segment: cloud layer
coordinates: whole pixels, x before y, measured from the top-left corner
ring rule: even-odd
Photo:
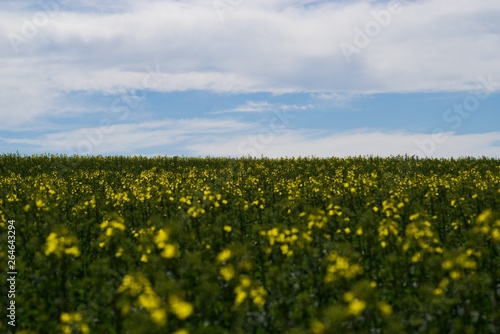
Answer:
[[[231,120],[187,119],[176,120],[166,119],[160,121],[123,125],[112,125],[68,131],[45,135],[32,139],[5,139],[5,144],[10,145],[23,144],[38,152],[87,155],[88,154],[136,154],[155,155],[159,154],[205,156],[264,156],[271,157],[302,156],[339,157],[363,155],[373,155],[386,156],[407,154],[422,157],[495,156],[500,158],[500,132],[458,135],[451,132],[431,135],[427,134],[414,134],[402,132],[354,131],[332,134],[319,130],[295,130],[287,128],[286,120],[273,115],[266,123],[259,122],[251,123]]]
[[[132,91],[170,92],[196,90],[235,94],[255,92],[286,93],[309,93],[313,96],[349,101],[350,97],[376,93],[401,92],[467,91],[479,88],[477,77],[489,75],[500,82],[500,58],[497,53],[500,42],[500,2],[496,0],[469,1],[463,0],[382,1],[228,0],[142,1],[42,0],[37,6],[15,1],[4,1],[0,17],[0,130],[25,131],[37,129],[47,117],[77,115],[90,111],[66,97],[78,92],[116,96]],[[317,147],[319,152],[310,154],[325,155],[332,146],[332,154],[344,154],[343,147],[385,139],[384,133],[330,135],[319,138],[290,130],[280,134],[268,149],[270,156],[287,151],[279,146],[287,140],[301,152],[300,147]],[[266,112],[266,107],[308,110],[312,106],[249,104],[222,112],[206,122],[220,121],[216,117],[247,112]],[[193,142],[186,148],[196,153],[233,154],[222,139],[223,145],[216,143],[210,149],[205,141]],[[76,134],[46,133],[43,149],[54,149],[56,140],[76,138]],[[489,133],[477,139],[487,152],[498,152],[496,147],[489,146]],[[401,152],[402,147],[387,147],[379,151],[378,146],[369,152]],[[403,142],[413,142],[418,135],[398,134]],[[117,124],[116,136],[123,131],[134,131],[126,124]],[[496,83],[494,89],[500,92],[500,83]],[[455,136],[450,142],[465,138]],[[334,142],[347,143],[338,147]],[[470,146],[465,154],[473,153]]]

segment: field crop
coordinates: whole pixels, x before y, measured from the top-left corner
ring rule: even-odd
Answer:
[[[402,157],[252,159],[157,157],[85,157],[4,155],[0,157],[0,253],[3,319],[0,323],[2,333],[317,333],[499,333],[500,323],[500,161],[496,159],[422,159]],[[15,220],[16,242],[16,328],[8,325],[7,302],[8,221]]]

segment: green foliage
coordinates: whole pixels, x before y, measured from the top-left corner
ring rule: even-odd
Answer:
[[[18,272],[16,295],[17,333],[340,333],[360,332],[387,333],[496,333],[500,327],[500,161],[496,159],[419,159],[410,157],[325,159],[309,158],[266,159],[230,158],[32,156],[4,155],[0,157],[0,241],[0,263],[7,265],[7,220],[16,220],[16,265]],[[5,321],[1,321],[0,332],[10,331]],[[5,270],[1,270],[0,281],[5,282]]]

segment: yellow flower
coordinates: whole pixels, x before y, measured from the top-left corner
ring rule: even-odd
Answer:
[[[325,331],[325,326],[320,321],[316,320],[312,323],[311,328],[311,332],[314,334],[323,334]]]
[[[72,314],[68,313],[62,313],[60,317],[60,320],[63,322],[71,322],[72,320]]]
[[[417,219],[417,217],[418,219],[420,215],[419,213],[415,213],[415,214],[410,215],[409,220],[412,221]]]
[[[80,249],[79,251],[78,247],[74,246],[73,247],[67,248],[65,251],[66,254],[73,255],[75,257],[79,257],[80,255]]]
[[[171,307],[171,311],[176,315],[178,319],[183,320],[187,318],[192,314],[193,310],[193,306],[189,303],[183,300],[177,296],[172,294],[169,298],[169,303]]]
[[[224,229],[224,231],[228,232],[228,233],[232,231],[232,227],[228,225],[225,225],[223,229]]]
[[[387,316],[391,315],[393,310],[392,311],[392,306],[384,302],[378,302],[377,305],[382,314],[382,315]]]
[[[83,323],[84,324],[80,324],[80,329],[82,333],[83,334],[88,334],[90,332],[89,328],[87,324]]]
[[[141,291],[142,287],[141,280],[142,282],[142,277],[137,278],[131,275],[126,274],[123,279],[121,285],[118,289],[118,292],[123,292],[126,290],[130,290],[130,294],[135,296],[136,295]]]
[[[139,296],[137,302],[138,300],[139,305],[149,310],[159,308],[161,304],[159,298],[154,291],[151,291],[151,289],[148,289],[148,293],[144,293]]]
[[[164,247],[162,247],[169,238],[169,234],[164,229],[160,229],[154,239],[155,244],[159,247],[162,248]]]
[[[422,260],[422,254],[421,252],[417,252],[412,256],[411,261],[414,262],[418,262]]]
[[[223,267],[220,269],[220,273],[224,280],[229,281],[233,279],[235,275],[235,271],[233,266],[232,265],[228,265],[228,266]]]
[[[258,287],[256,288],[255,288],[250,291],[250,295],[253,299],[253,303],[259,307],[263,307],[265,303],[265,296],[267,295],[267,291],[262,287]]]
[[[80,332],[84,334],[88,334],[89,332],[89,328],[87,324],[83,322],[83,317],[78,313],[63,313],[60,315],[60,319],[63,324],[60,326],[63,333],[67,333],[69,334],[73,333],[73,327],[76,327],[79,331]]]
[[[235,301],[236,305],[240,305],[245,300],[247,296],[247,292],[241,289],[239,289],[237,288],[235,292],[236,292],[236,296]]]
[[[353,300],[355,297],[354,293],[351,291],[349,291],[344,294],[343,298],[345,302],[349,302]]]
[[[173,258],[177,255],[177,246],[173,244],[166,244],[163,249],[161,256],[168,259]]]
[[[52,253],[56,252],[57,249],[59,244],[57,234],[53,232],[51,233],[50,233],[46,240],[46,244],[45,255],[47,255],[47,256]]]
[[[455,270],[455,271],[450,272],[450,277],[455,280],[459,279],[462,276],[460,272]]]
[[[123,253],[123,251],[124,251],[122,247],[121,246],[115,254],[115,257],[121,257]]]
[[[184,329],[180,329],[172,333],[173,334],[189,334],[189,331],[188,330],[183,328]]]
[[[349,301],[348,309],[350,314],[354,316],[358,316],[359,315],[365,310],[366,306],[366,302],[362,300],[356,299],[355,299],[350,302]]]
[[[492,237],[493,240],[497,242],[500,241],[500,229],[496,228],[494,229],[493,229],[491,233]],[[500,225],[499,223],[498,225]]]
[[[245,288],[246,288],[250,287],[251,283],[251,280],[249,278],[245,277],[244,277],[240,279],[240,285]]]
[[[220,262],[225,262],[230,259],[232,254],[230,249],[224,249],[217,257],[217,261]]]
[[[477,217],[477,223],[481,224],[489,220],[492,215],[492,211],[489,209],[488,209],[484,211]]]
[[[258,295],[254,297],[253,296],[253,300],[254,304],[255,304],[260,307],[263,307],[265,303],[265,300],[262,295]]]
[[[76,257],[80,256],[80,252],[77,246],[75,244],[78,242],[74,236],[68,235],[68,231],[63,231],[63,235],[59,235],[52,231],[46,239],[45,250],[44,252],[46,256],[51,254],[55,254],[56,256],[60,257],[64,254],[72,255]]]

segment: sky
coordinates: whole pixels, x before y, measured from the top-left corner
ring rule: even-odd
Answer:
[[[2,0],[0,4],[0,153],[88,155],[271,157],[311,156],[325,157],[414,155],[422,157],[500,156],[500,0],[329,1],[299,0],[46,0],[37,1]]]

